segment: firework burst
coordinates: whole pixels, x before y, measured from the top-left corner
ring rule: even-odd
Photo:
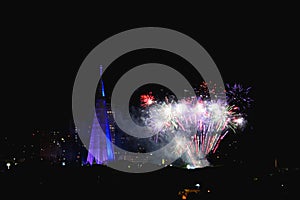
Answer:
[[[141,106],[146,107],[150,106],[151,104],[155,103],[155,99],[153,95],[152,96],[152,92],[151,92],[148,94],[142,95],[140,96]]]
[[[233,84],[233,86],[231,86],[228,84],[226,84],[226,97],[228,104],[237,106],[241,111],[242,112],[246,111],[249,107],[250,109],[251,104],[253,101],[249,96],[249,92],[251,91],[251,87],[244,88],[241,84]]]
[[[167,98],[162,102],[151,101],[154,103],[147,104],[149,97],[147,96],[143,96],[143,107],[146,103],[148,116],[145,120],[145,125],[154,133],[158,135],[172,135],[176,143],[174,151],[181,154],[184,149],[187,162],[196,168],[208,166],[208,162],[206,159],[206,155],[210,153],[215,153],[222,139],[230,132],[234,132],[245,124],[245,116],[242,112],[249,106],[250,98],[244,95],[248,94],[250,89],[245,90],[239,85],[234,85],[232,89],[225,91],[229,92],[230,101],[226,101],[226,99],[222,98],[215,100],[211,100],[202,96],[198,97],[194,96],[176,101]],[[201,93],[205,95],[207,92],[206,90]],[[214,95],[218,95],[214,90]],[[238,107],[242,105],[242,109]],[[205,84],[203,87],[207,88]]]

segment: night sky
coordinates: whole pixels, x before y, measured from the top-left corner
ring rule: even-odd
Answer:
[[[72,89],[76,74],[81,64],[90,51],[105,39],[122,31],[137,27],[154,26],[169,28],[179,31],[191,37],[199,42],[211,56],[221,72],[224,82],[241,84],[252,87],[251,96],[255,101],[249,117],[253,131],[245,136],[244,142],[245,146],[243,150],[257,162],[268,162],[265,158],[271,159],[276,156],[280,157],[286,164],[295,165],[297,161],[287,158],[292,156],[297,149],[298,121],[297,113],[299,109],[296,95],[297,75],[294,71],[298,66],[297,53],[292,47],[297,46],[296,33],[296,27],[293,16],[281,16],[274,13],[257,12],[245,13],[241,11],[231,16],[221,16],[215,19],[190,11],[188,15],[180,13],[135,12],[135,14],[121,13],[119,17],[109,17],[115,14],[115,10],[92,12],[86,15],[76,11],[67,12],[59,9],[40,10],[18,13],[18,17],[12,18],[13,13],[7,16],[8,20],[3,24],[4,42],[2,46],[4,50],[2,68],[2,86],[4,90],[4,117],[8,122],[1,125],[5,127],[4,135],[19,141],[30,135],[32,130],[50,130],[54,129],[63,130],[67,129],[72,116]],[[148,50],[136,52],[116,61],[109,70],[118,77],[126,72],[126,68],[120,70],[120,62],[125,66],[137,65],[143,62],[152,61],[164,62],[175,68],[182,61],[174,55],[169,55],[165,52]],[[185,70],[186,76],[192,81],[198,80],[194,73]],[[106,87],[109,89],[118,78],[107,80]],[[118,67],[118,71],[114,70],[113,66]]]

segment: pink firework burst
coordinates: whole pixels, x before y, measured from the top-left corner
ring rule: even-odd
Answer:
[[[155,103],[155,99],[153,95],[152,96],[152,92],[149,92],[149,94],[144,94],[140,96],[141,106],[146,107],[150,106],[151,104]]]

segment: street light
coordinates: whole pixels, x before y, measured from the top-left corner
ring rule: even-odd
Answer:
[[[10,162],[6,163],[6,165],[9,171],[11,164],[9,163]]]

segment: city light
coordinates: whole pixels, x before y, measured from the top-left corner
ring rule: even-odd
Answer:
[[[7,162],[9,163],[6,163],[7,168],[10,169],[11,163]]]

